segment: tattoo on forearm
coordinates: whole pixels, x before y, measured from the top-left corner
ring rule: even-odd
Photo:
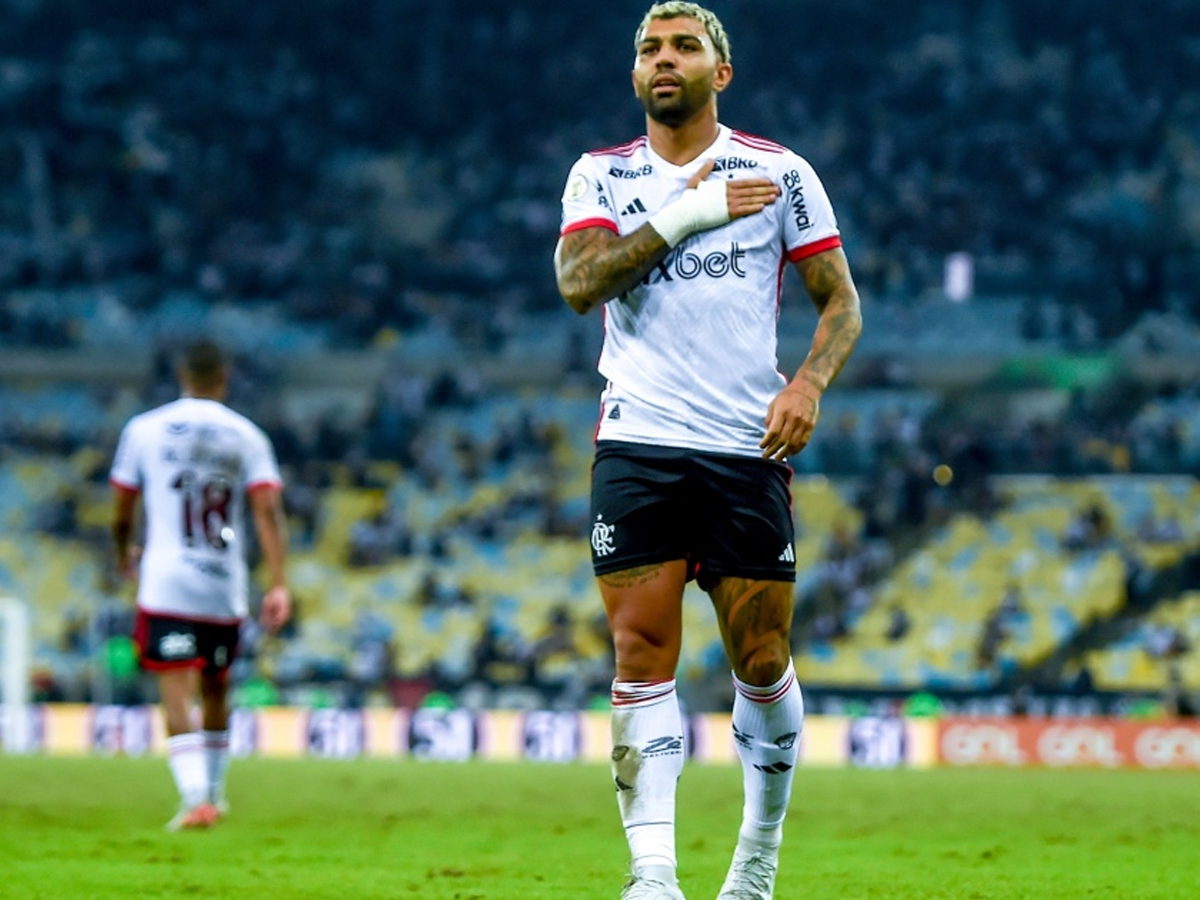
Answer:
[[[581,313],[636,286],[653,267],[668,255],[670,249],[652,227],[644,226],[629,235],[620,238],[603,228],[587,229],[565,236],[556,255],[556,272],[560,291],[572,308]]]
[[[803,367],[826,385],[831,383],[846,363],[861,333],[862,323],[860,300],[852,280],[844,254],[840,251],[818,254],[802,269],[805,286],[820,314],[811,349]]]
[[[861,328],[861,318],[856,310],[827,307],[826,312],[821,318],[814,336],[812,350],[805,366],[827,384],[831,383],[847,361],[857,341]]]

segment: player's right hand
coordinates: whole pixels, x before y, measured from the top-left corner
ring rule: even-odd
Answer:
[[[748,216],[760,212],[781,196],[781,188],[770,179],[762,178],[728,180],[726,184],[726,200],[730,220]],[[715,160],[707,160],[689,181],[687,187],[691,189],[696,187],[711,174],[715,166]]]

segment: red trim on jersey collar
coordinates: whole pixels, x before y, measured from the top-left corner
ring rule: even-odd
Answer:
[[[731,135],[731,140],[757,150],[775,153],[783,153],[788,149],[782,145],[768,139],[747,133],[734,130]]]
[[[561,236],[577,231],[593,227],[601,227],[610,230],[614,233],[619,235],[619,231],[616,223],[611,220],[599,217],[595,217],[578,221],[565,226],[560,233]]]
[[[788,252],[789,261],[797,262],[827,250],[833,249],[841,246],[841,240],[839,235],[834,235],[793,249]]]
[[[623,144],[586,152],[590,156],[601,156],[612,155],[622,157],[627,157],[631,156],[642,146],[646,143],[647,137],[643,135]]]

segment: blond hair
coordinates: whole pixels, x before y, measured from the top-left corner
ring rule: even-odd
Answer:
[[[655,3],[646,13],[635,34],[635,50],[639,45],[650,22],[655,20],[670,19],[685,17],[697,20],[704,26],[720,59],[726,63],[731,63],[731,52],[730,41],[722,24],[716,14],[696,3],[683,0],[667,0],[667,2]]]

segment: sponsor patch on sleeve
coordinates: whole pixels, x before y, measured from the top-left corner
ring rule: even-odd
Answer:
[[[589,184],[587,177],[581,173],[575,173],[569,180],[566,186],[562,199],[565,201],[575,200],[581,197],[587,192]]]

